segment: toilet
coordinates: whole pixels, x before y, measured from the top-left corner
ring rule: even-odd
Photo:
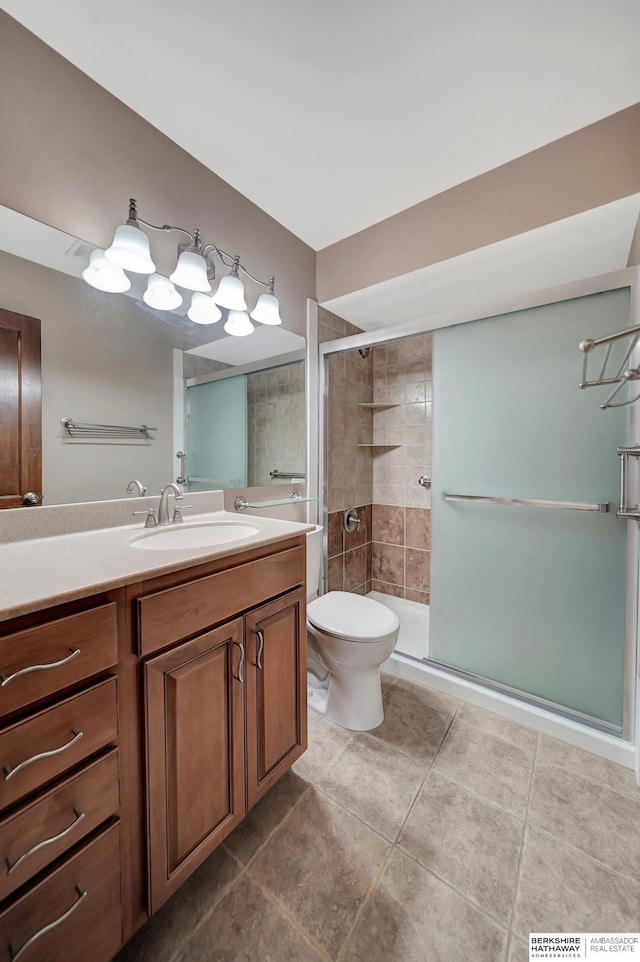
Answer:
[[[356,731],[368,731],[380,725],[384,719],[380,674],[380,666],[394,651],[399,629],[399,620],[396,614],[378,601],[343,591],[331,591],[321,597],[317,596],[322,556],[322,526],[316,526],[307,536],[307,620],[308,684],[309,707],[342,727]]]

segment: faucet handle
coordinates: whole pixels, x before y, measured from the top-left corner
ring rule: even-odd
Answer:
[[[172,519],[172,523],[179,523],[183,522],[182,510],[187,509],[192,507],[192,505],[181,505],[180,507],[176,506],[173,513]]]
[[[157,525],[157,521],[154,509],[151,507],[141,511],[135,511],[131,514],[136,515],[146,515],[145,528],[155,527]]]

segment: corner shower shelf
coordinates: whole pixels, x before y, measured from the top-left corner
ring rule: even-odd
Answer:
[[[359,406],[371,409],[381,409],[398,407],[401,406],[397,403],[385,402],[357,402],[357,406]]]
[[[356,446],[360,447],[373,448],[396,448],[402,446],[398,443],[360,443]]]

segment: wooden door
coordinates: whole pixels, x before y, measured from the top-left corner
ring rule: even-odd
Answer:
[[[0,509],[16,507],[26,504],[40,503],[42,496],[41,463],[41,376],[40,320],[0,309]],[[38,498],[24,501],[24,496],[28,493]]]
[[[147,807],[149,907],[152,913],[173,893],[239,822],[245,813],[244,762],[244,649],[242,645],[242,621],[237,619],[146,662],[144,667],[147,758]]]
[[[307,745],[306,704],[306,614],[304,589],[297,589],[277,600],[263,606],[248,614],[245,619],[245,634],[247,651],[247,807],[254,805],[304,751]]]

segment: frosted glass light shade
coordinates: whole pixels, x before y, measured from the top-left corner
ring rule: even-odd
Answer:
[[[107,259],[121,268],[135,273],[150,274],[156,270],[155,265],[150,256],[149,241],[145,233],[141,229],[129,224],[118,226],[115,233],[113,243],[105,252]]]
[[[126,292],[131,286],[131,282],[121,268],[107,259],[104,251],[97,249],[91,253],[89,264],[82,272],[83,279],[91,286],[101,291],[117,293]]]
[[[279,302],[275,295],[264,293],[258,299],[257,303],[250,316],[253,320],[266,325],[280,325],[282,322],[279,311]]]
[[[216,303],[220,307],[226,308],[234,312],[246,312],[247,308],[246,302],[244,296],[244,286],[239,277],[231,275],[227,275],[221,278],[217,291],[214,295],[214,299]]]
[[[213,324],[219,321],[222,317],[222,313],[211,298],[205,294],[200,292],[195,292],[192,297],[190,308],[187,313],[187,317],[195,323],[203,325]]]
[[[254,326],[251,322],[247,313],[243,311],[239,311],[231,310],[224,326],[225,332],[233,336],[241,337],[250,335],[254,331]]]
[[[176,268],[170,276],[172,282],[188,290],[206,293],[212,289],[207,277],[207,268],[205,259],[195,251],[183,251],[179,256]]]
[[[182,302],[182,297],[169,279],[162,275],[154,273],[149,278],[146,290],[143,295],[144,302],[151,307],[158,310],[172,310],[180,306]]]

